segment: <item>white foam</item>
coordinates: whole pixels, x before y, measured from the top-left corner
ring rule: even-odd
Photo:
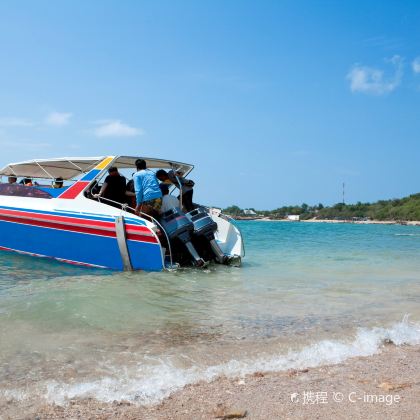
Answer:
[[[139,365],[137,371],[130,374],[125,371],[120,373],[117,378],[105,377],[96,381],[72,384],[56,382],[48,382],[46,389],[46,397],[49,401],[59,404],[65,403],[68,399],[90,397],[106,402],[126,400],[143,404],[155,403],[188,384],[195,383],[201,380],[210,381],[221,375],[235,377],[251,374],[257,371],[281,371],[289,369],[299,369],[307,367],[314,367],[326,364],[337,364],[349,358],[359,356],[368,356],[378,353],[386,340],[390,340],[397,345],[407,344],[412,345],[420,344],[420,325],[409,321],[406,316],[402,321],[388,328],[359,329],[353,341],[349,342],[333,340],[324,340],[306,347],[299,351],[291,351],[286,354],[274,355],[255,359],[235,360],[205,368],[199,368],[181,369],[174,366],[170,359],[154,361],[153,365]]]
[[[8,401],[21,401],[29,398],[29,396],[27,392],[21,389],[3,389],[5,390],[0,390],[0,397],[2,397]]]

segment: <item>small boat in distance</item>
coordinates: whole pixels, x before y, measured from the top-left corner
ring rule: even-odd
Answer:
[[[49,257],[64,262],[81,265],[119,270],[136,270],[157,271],[181,265],[203,265],[210,260],[238,265],[245,253],[241,233],[229,218],[216,209],[201,206],[186,215],[174,209],[159,220],[143,213],[137,216],[130,206],[95,197],[92,190],[99,187],[104,180],[110,167],[117,167],[121,174],[129,178],[135,170],[135,162],[139,156],[108,156],[104,157],[81,157],[33,160],[10,164],[0,170],[0,176],[33,180],[30,187],[16,182],[0,183],[0,250],[17,252],[40,257]],[[161,159],[140,157],[145,160],[149,169],[156,170],[161,169],[178,171],[185,176],[192,171],[193,165]],[[60,178],[64,181],[60,189],[51,183]]]

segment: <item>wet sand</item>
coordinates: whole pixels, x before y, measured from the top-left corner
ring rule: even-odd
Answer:
[[[0,405],[0,419],[162,419],[203,419],[226,418],[269,419],[279,418],[286,419],[328,418],[333,419],[417,419],[420,412],[420,346],[405,346],[399,347],[389,344],[384,347],[381,353],[373,356],[353,358],[340,364],[300,370],[292,370],[284,372],[260,372],[240,378],[231,378],[221,377],[209,383],[203,382],[190,385],[173,394],[158,405],[150,406],[139,406],[123,401],[107,403],[102,403],[92,399],[72,400],[65,406],[51,405],[41,401],[17,401],[12,398]]]

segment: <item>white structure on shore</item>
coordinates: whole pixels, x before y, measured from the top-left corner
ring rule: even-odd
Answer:
[[[253,210],[251,209],[244,209],[243,211],[244,215],[250,216],[254,216],[258,214]]]
[[[287,215],[287,220],[292,221],[299,221],[300,219],[300,215]]]

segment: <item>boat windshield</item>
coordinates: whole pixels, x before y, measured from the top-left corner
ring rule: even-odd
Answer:
[[[29,197],[38,198],[50,199],[55,196],[45,190],[41,187],[35,186],[27,186],[20,184],[0,184],[0,195],[5,196]]]

